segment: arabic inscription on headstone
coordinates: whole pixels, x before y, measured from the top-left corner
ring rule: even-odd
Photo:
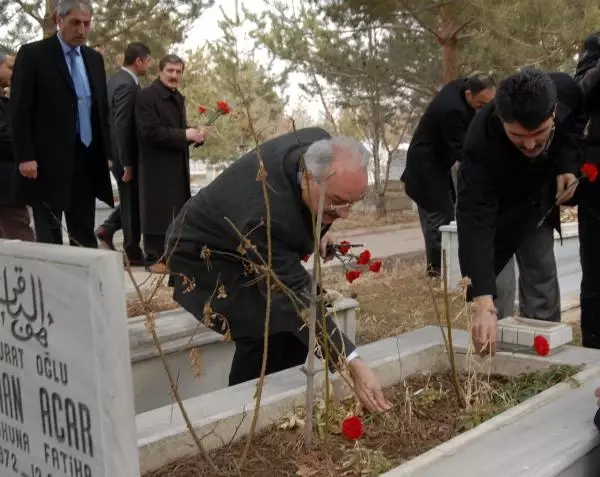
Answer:
[[[114,366],[114,362],[99,362],[99,357],[108,356],[97,327],[92,320],[124,319],[124,316],[103,317],[96,311],[104,309],[99,303],[109,297],[95,296],[94,283],[99,281],[92,266],[78,266],[72,263],[42,261],[34,257],[13,257],[5,255],[6,243],[0,242],[0,379],[0,476],[13,477],[108,477],[110,452],[120,453],[116,447],[116,423],[121,417],[112,415],[109,403],[101,401],[113,383],[105,381],[104,367]],[[131,399],[131,393],[124,389],[124,400]],[[135,433],[129,429],[124,433],[126,439]],[[33,252],[37,245],[30,244],[26,246]],[[123,372],[130,373],[128,361]],[[128,357],[128,349],[120,355]],[[53,246],[42,246],[45,251]]]

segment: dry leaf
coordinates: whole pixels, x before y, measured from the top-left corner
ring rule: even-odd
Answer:
[[[289,430],[294,429],[298,427],[304,427],[305,421],[297,416],[297,415],[292,413],[285,417],[283,422],[279,426],[280,429],[285,430]]]
[[[305,465],[301,465],[298,469],[296,473],[297,476],[305,477],[309,477],[314,476],[318,474],[318,470],[312,469]]]

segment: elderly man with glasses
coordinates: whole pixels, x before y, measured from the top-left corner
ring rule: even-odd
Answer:
[[[368,183],[367,169],[369,154],[358,141],[344,137],[332,137],[320,128],[307,128],[272,139],[240,158],[186,203],[167,231],[167,256],[175,300],[196,317],[216,331],[231,337],[236,346],[228,382],[233,385],[260,377],[263,354],[267,295],[264,267],[270,247],[273,271],[281,282],[271,290],[267,374],[303,364],[309,352],[307,327],[303,321],[310,304],[311,278],[300,260],[314,251],[313,217],[317,212],[322,187],[326,185],[319,254],[326,260],[330,258],[327,246],[332,240],[327,232],[333,222],[348,215],[351,205],[364,197]],[[331,355],[330,367],[346,362],[354,382],[357,396],[370,411],[387,411],[392,405],[384,396],[379,381],[358,355],[352,342],[327,318],[327,334],[317,327],[320,344],[329,336]],[[262,173],[267,181],[268,209],[260,179]]]

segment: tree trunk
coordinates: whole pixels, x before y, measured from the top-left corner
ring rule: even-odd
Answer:
[[[442,43],[443,57],[443,74],[444,82],[447,83],[456,79],[458,75],[457,68],[457,63],[458,43],[455,38],[451,38],[446,40]]]
[[[56,18],[57,0],[45,0],[46,7],[45,12],[41,26],[43,31],[43,37],[46,38],[53,35],[57,29]]]
[[[443,72],[444,82],[450,82],[457,78],[458,74],[458,69],[457,52],[458,54],[457,26],[449,4],[440,5],[440,15],[441,23],[439,39],[442,46],[443,56]]]
[[[377,194],[375,203],[376,207],[376,214],[377,218],[381,218],[386,217],[387,213],[386,200],[385,193],[380,193],[378,194]]]

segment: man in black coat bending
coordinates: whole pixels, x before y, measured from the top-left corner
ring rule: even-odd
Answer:
[[[476,75],[469,78],[461,78],[444,85],[431,102],[423,115],[413,136],[407,152],[407,161],[406,168],[402,176],[408,196],[417,204],[425,245],[428,274],[433,277],[439,277],[441,273],[441,233],[439,228],[450,223],[454,218],[455,187],[451,174],[452,167],[460,160],[463,142],[469,125],[477,110],[493,99],[495,92],[494,81],[487,75]]]
[[[565,203],[573,197],[581,163],[579,143],[583,127],[581,120],[582,96],[578,86],[571,77],[562,73],[547,74],[538,70],[528,68],[503,80],[497,90],[495,101],[482,109],[471,124],[463,148],[463,156],[458,174],[457,220],[459,245],[459,258],[463,276],[471,278],[469,293],[474,302],[473,341],[477,352],[495,351],[497,324],[497,314],[493,300],[496,295],[496,277],[517,250],[527,241],[536,241],[532,248],[547,250],[547,260],[538,262],[540,277],[546,277],[558,288],[553,251],[552,229],[560,230],[559,203]],[[552,213],[542,222],[547,212],[552,209]]]
[[[253,150],[235,162],[206,187],[188,201],[171,225],[167,234],[167,256],[175,300],[198,319],[219,333],[231,335],[236,347],[229,377],[230,385],[259,378],[263,354],[266,307],[266,282],[261,258],[267,261],[267,211],[259,174],[258,150]],[[303,364],[308,354],[308,329],[303,320],[310,302],[311,278],[301,262],[303,257],[313,252],[313,236],[312,214],[316,213],[322,181],[327,181],[320,246],[321,257],[327,257],[326,246],[331,240],[326,231],[334,220],[346,217],[352,204],[362,199],[367,189],[368,153],[356,140],[342,137],[331,137],[321,128],[308,128],[280,136],[258,146],[264,165],[270,209],[272,268],[285,289],[275,286],[272,290],[267,366],[267,374]],[[327,331],[332,343],[330,365],[345,360],[355,383],[357,397],[370,411],[384,411],[392,406],[385,398],[378,380],[357,354],[354,344],[327,318]]]

